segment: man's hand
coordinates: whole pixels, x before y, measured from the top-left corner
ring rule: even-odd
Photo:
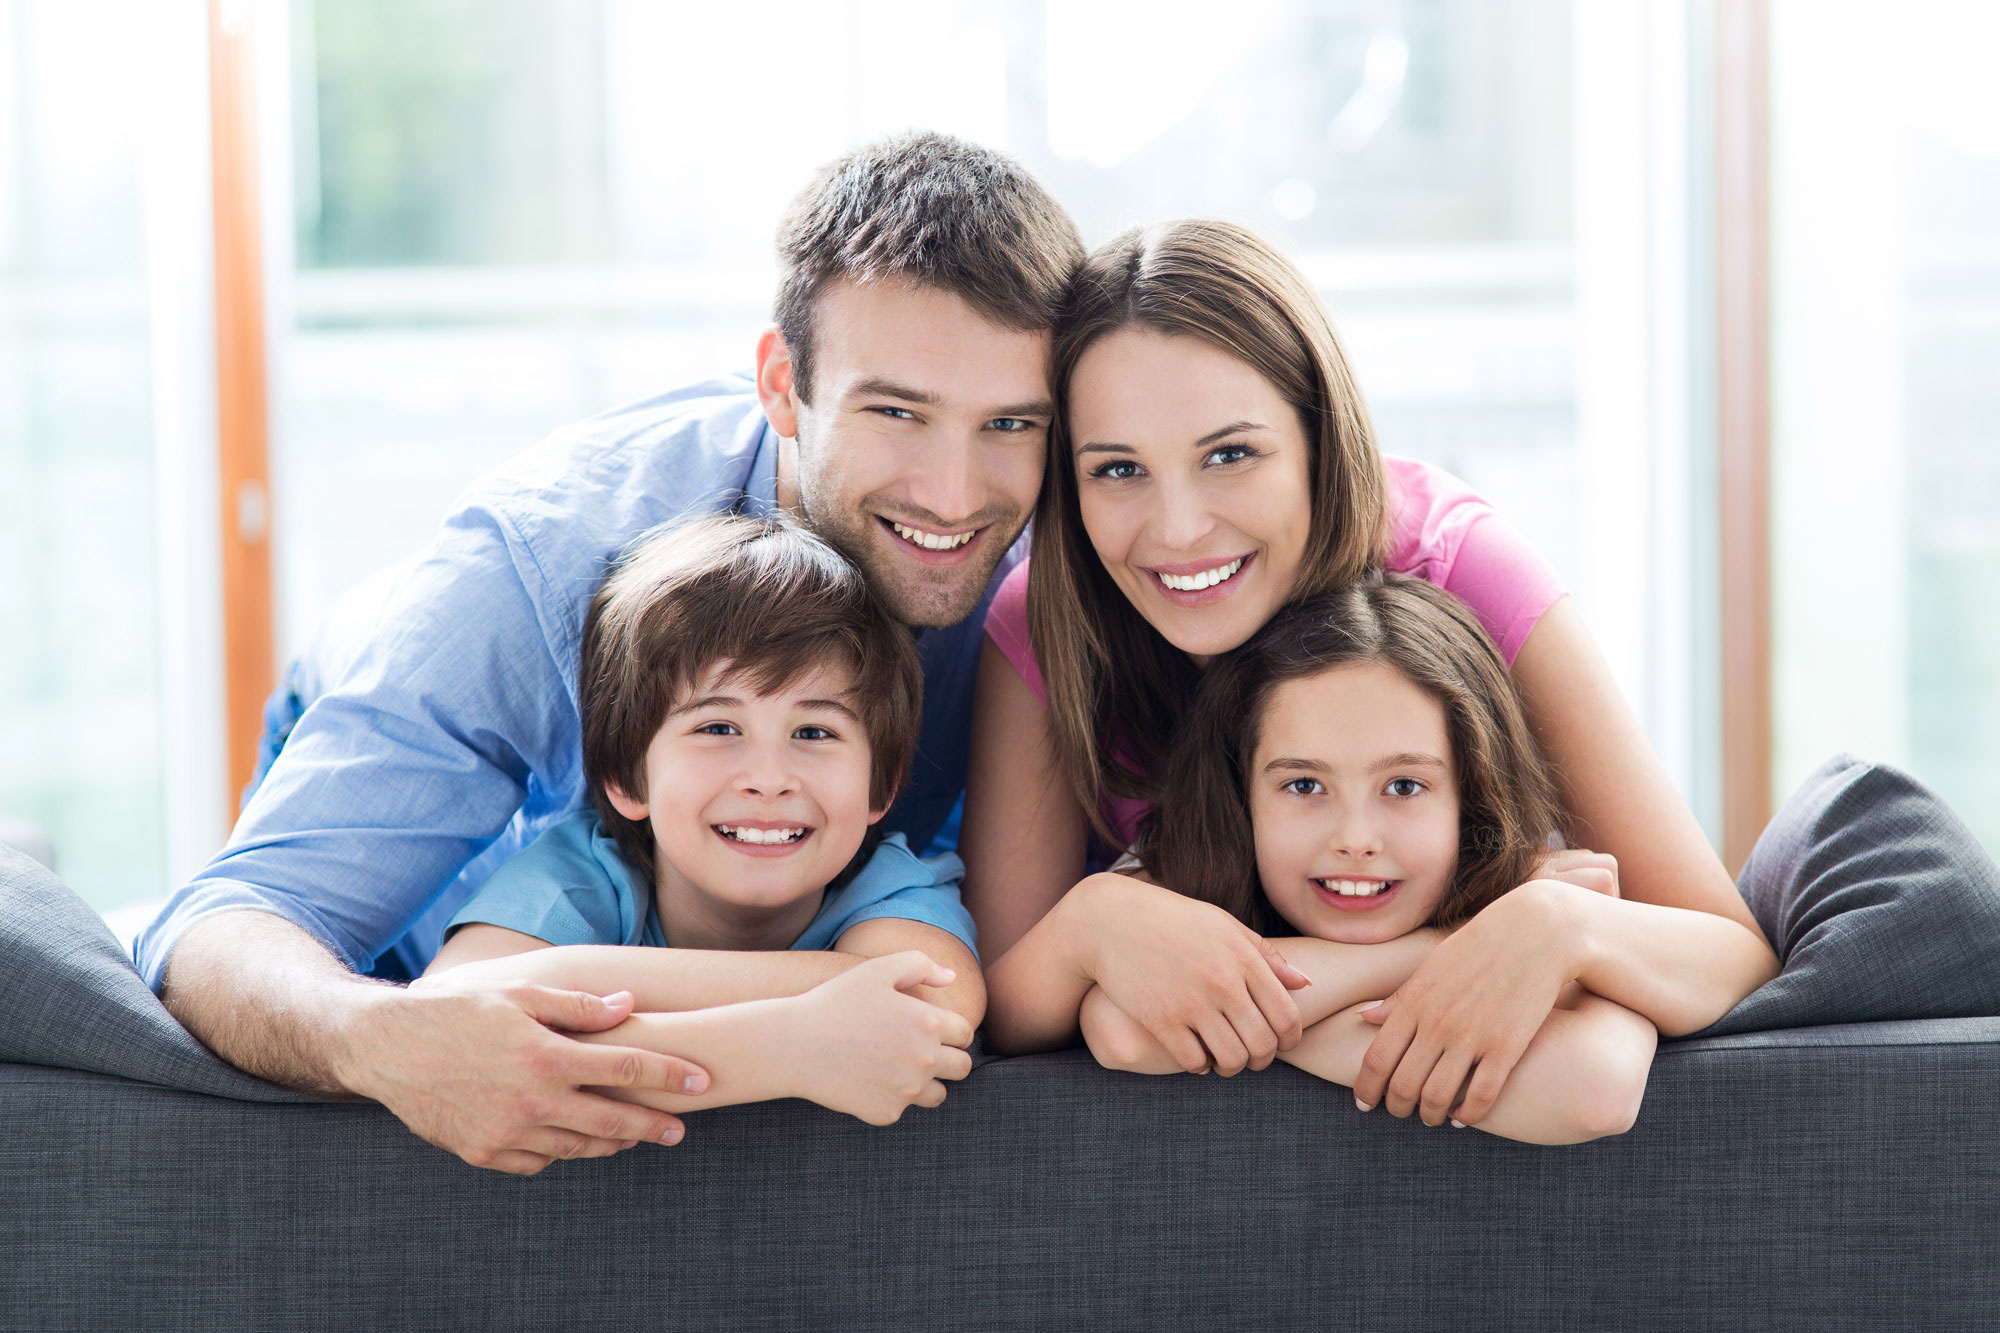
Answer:
[[[1439,944],[1400,988],[1363,1017],[1382,1026],[1365,1055],[1354,1088],[1357,1105],[1365,1111],[1384,1101],[1391,1113],[1403,1118],[1416,1109],[1426,1124],[1442,1125],[1447,1118],[1476,1125],[1492,1107],[1512,1070],[1552,1011],[1563,988],[1577,973],[1568,951],[1570,924],[1561,913],[1561,888],[1547,881],[1532,881],[1504,895]]]
[[[1217,907],[1119,874],[1090,876],[1067,895],[1062,906],[1086,914],[1085,935],[1092,943],[1087,973],[1114,1006],[1146,1029],[1187,1073],[1211,1069],[1224,1076],[1267,1067],[1280,1050],[1289,1050],[1299,1042],[1303,1025],[1291,992],[1312,982],[1288,964],[1275,946]]]
[[[949,986],[955,974],[919,951],[906,951],[868,960],[794,998],[779,1002],[794,1008],[785,1059],[797,1072],[800,1096],[876,1125],[893,1124],[909,1106],[937,1107],[946,1096],[943,1080],[959,1080],[971,1071],[971,1058],[963,1048],[972,1041],[973,1027],[963,1016],[917,997],[916,988]]]
[[[684,1060],[644,1050],[579,1043],[563,1033],[603,1031],[629,1018],[632,998],[625,992],[605,997],[499,980],[470,968],[427,977],[407,990],[380,989],[352,1022],[338,1072],[344,1087],[386,1105],[412,1132],[474,1165],[524,1175],[537,1173],[553,1160],[608,1155],[638,1142],[677,1143],[685,1133],[682,1121],[664,1112],[580,1090],[588,1086],[694,1093],[707,1088],[706,1072]]]

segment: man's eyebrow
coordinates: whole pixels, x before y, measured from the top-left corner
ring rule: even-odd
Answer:
[[[849,399],[867,397],[889,397],[926,406],[936,406],[942,401],[937,394],[878,377],[861,381],[849,388],[845,396]]]
[[[1230,435],[1246,432],[1270,430],[1268,426],[1262,423],[1239,419],[1210,432],[1194,442],[1190,447],[1198,450],[1206,447]],[[1073,451],[1076,456],[1093,453],[1117,454],[1134,452],[1133,447],[1124,443],[1104,441],[1094,441],[1080,446]]]
[[[1054,417],[1054,406],[1053,401],[1046,399],[1031,400],[990,410],[986,414],[989,418],[1012,417]]]

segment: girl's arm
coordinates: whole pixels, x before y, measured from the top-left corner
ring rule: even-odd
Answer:
[[[962,894],[979,927],[989,995],[986,1030],[996,1050],[1011,1053],[1047,1049],[1075,1042],[1083,997],[1099,984],[1190,1071],[1214,1065],[1223,1073],[1262,1067],[1299,1037],[1299,1017],[1286,988],[1306,983],[1269,944],[1219,909],[1121,875],[1082,876],[1087,838],[1087,818],[1057,766],[1045,708],[990,638],[985,645],[976,695],[960,853],[968,868]]]
[[[1571,983],[1530,1043],[1479,1127],[1495,1135],[1528,1143],[1550,1145],[1573,1144],[1624,1132],[1631,1127],[1639,1110],[1657,1041],[1655,1025],[1628,1009]],[[1327,1080],[1352,1087],[1376,1030],[1356,1005],[1311,1027],[1298,1047],[1280,1058]],[[1426,1124],[1443,1124],[1426,1114]]]
[[[1564,596],[1545,613],[1517,655],[1512,673],[1538,742],[1556,774],[1563,806],[1572,816],[1569,841],[1616,857],[1623,899],[1585,905],[1621,928],[1599,932],[1587,952],[1601,958],[1607,997],[1624,1001],[1671,1036],[1694,1030],[1720,1016],[1778,972],[1777,960],[1723,866],[1652,751],[1573,602]],[[1384,1020],[1354,1085],[1358,1100],[1405,1116],[1422,1104],[1427,1116],[1442,1109],[1477,1067],[1459,1118],[1478,1124],[1549,1013],[1564,984],[1580,978],[1582,939],[1571,936],[1572,948],[1549,949],[1550,931],[1573,925],[1560,919],[1586,895],[1555,895],[1535,884],[1508,894],[1473,919],[1434,954],[1376,1017]]]
[[[872,958],[916,949],[955,974],[953,982],[925,996],[977,1026],[985,1006],[984,986],[976,958],[953,934],[933,925],[899,918],[878,918],[861,922],[844,931],[832,951],[795,950],[735,951],[604,945],[551,946],[537,937],[486,923],[470,923],[456,930],[424,973],[427,978],[458,967],[477,966],[481,971],[555,988],[599,994],[630,990],[635,1013],[680,1013],[725,1005],[800,995]]]

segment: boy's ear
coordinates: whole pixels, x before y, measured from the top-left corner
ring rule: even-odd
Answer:
[[[626,793],[620,785],[614,782],[606,781],[604,785],[605,794],[615,810],[626,819],[639,823],[645,823],[649,817],[649,807],[644,799],[636,800]]]
[[[789,347],[777,325],[771,325],[760,335],[756,349],[756,380],[758,395],[766,416],[773,429],[782,437],[796,438],[798,427],[797,402],[793,392],[794,387],[793,370]]]
[[[878,808],[870,808],[868,822],[871,827],[880,822],[894,803],[897,793],[892,791],[887,803]]]

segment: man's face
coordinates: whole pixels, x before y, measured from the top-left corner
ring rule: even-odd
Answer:
[[[895,618],[914,627],[944,626],[963,620],[974,610],[999,560],[1026,524],[1041,482],[1053,407],[1047,372],[1049,335],[1012,330],[989,321],[954,294],[893,282],[858,285],[843,281],[828,288],[816,304],[812,402],[804,403],[792,389],[785,349],[760,357],[759,384],[774,428],[796,439],[796,501],[813,528],[861,567]]]

